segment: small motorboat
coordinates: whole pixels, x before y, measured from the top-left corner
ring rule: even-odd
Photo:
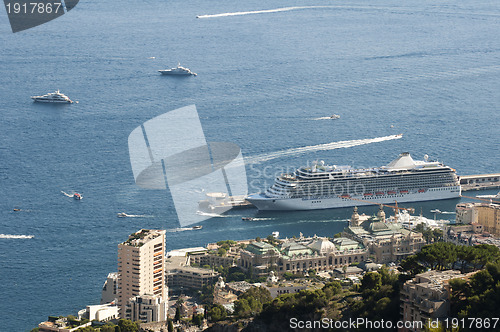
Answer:
[[[340,117],[340,115],[336,114],[332,114],[330,117],[330,119],[339,119]]]
[[[432,209],[434,210],[430,210],[430,212],[435,213],[441,213],[443,212],[438,209]]]
[[[18,208],[14,208],[13,211],[17,211],[15,212],[20,211],[22,210]]]
[[[198,225],[197,226],[193,226],[192,228],[193,230],[197,230],[202,229],[202,226]]]
[[[251,221],[255,219],[251,217],[250,217],[242,217],[242,220],[247,221]]]
[[[77,200],[82,200],[82,198],[83,198],[81,194],[77,193],[74,193],[73,196],[74,199]]]
[[[116,215],[119,217],[128,217],[129,215],[123,212],[121,212]]]

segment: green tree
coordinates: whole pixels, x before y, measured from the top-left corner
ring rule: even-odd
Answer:
[[[175,322],[179,322],[181,318],[180,306],[179,304],[176,308],[174,319]]]
[[[120,319],[118,323],[119,329],[120,327],[121,332],[135,332],[139,331],[139,324],[138,322],[134,322],[130,320],[124,319]]]
[[[203,318],[204,320],[203,314],[193,314],[192,323],[193,324],[199,327],[201,327],[203,323]]]
[[[382,278],[380,274],[376,272],[367,272],[362,279],[361,284],[361,290],[377,290],[382,284]]]
[[[171,319],[168,319],[168,324],[167,331],[169,332],[173,332],[174,330],[174,328],[173,323]]]
[[[214,304],[210,309],[209,314],[210,320],[213,322],[215,322],[223,320],[227,317],[227,312],[223,306],[219,304]]]
[[[218,250],[218,255],[222,257],[226,256],[227,250],[221,247]]]

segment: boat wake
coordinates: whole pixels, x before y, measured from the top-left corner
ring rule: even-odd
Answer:
[[[273,13],[290,11],[297,10],[311,9],[320,8],[330,8],[333,6],[295,6],[293,7],[287,7],[265,10],[250,11],[238,12],[232,12],[216,14],[200,15],[196,16],[196,18],[214,18],[221,17],[238,16],[256,14]]]
[[[325,116],[327,117],[322,117],[314,118],[311,120],[332,120],[332,117],[330,116]]]
[[[69,194],[63,191],[60,192],[62,193],[66,196],[72,198],[74,197],[74,194]]]
[[[230,217],[229,215],[221,215],[221,214],[205,212],[201,211],[197,211],[197,214],[203,216],[215,217],[219,218],[223,218]]]
[[[451,211],[442,211],[441,214],[455,214],[455,212]]]
[[[251,221],[263,221],[270,220],[274,220],[277,218],[260,218],[256,217],[251,219],[253,220]]]
[[[368,139],[353,140],[345,141],[341,141],[329,143],[303,147],[296,148],[259,155],[251,157],[245,158],[245,163],[258,163],[282,157],[293,156],[310,152],[319,151],[325,151],[343,148],[347,148],[362,145],[398,139],[402,138],[404,134],[400,134],[396,135],[391,135],[387,136]]]
[[[0,239],[30,239],[34,238],[34,235],[16,235],[4,234],[0,234]]]
[[[165,230],[169,233],[172,233],[186,231],[193,230],[193,228],[192,227],[188,228],[184,228],[180,227],[182,228],[169,229]]]
[[[130,218],[152,218],[155,216],[151,215],[138,215],[122,213],[118,213],[118,215],[116,216],[123,218],[123,217]]]

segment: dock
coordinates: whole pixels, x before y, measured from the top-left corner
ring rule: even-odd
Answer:
[[[500,173],[495,173],[493,174],[466,175],[459,176],[460,183],[462,187],[462,191],[480,190],[491,189],[496,189],[500,188]]]

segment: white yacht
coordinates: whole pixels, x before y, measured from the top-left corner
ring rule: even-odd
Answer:
[[[330,117],[330,119],[339,119],[340,117],[340,115],[336,114],[332,114]]]
[[[161,74],[166,75],[176,75],[187,76],[191,75],[196,76],[197,74],[193,72],[189,69],[182,66],[178,63],[177,67],[165,70],[158,70]]]
[[[39,96],[34,96],[30,97],[36,102],[55,103],[73,103],[73,101],[65,95],[59,92],[61,91],[58,90],[53,93],[49,93],[45,95]]]
[[[461,187],[455,170],[437,161],[429,161],[427,154],[424,161],[414,160],[407,151],[386,166],[367,169],[358,169],[347,166],[328,166],[322,161],[306,167],[302,167],[289,174],[283,174],[276,179],[274,184],[264,193],[251,195],[246,199],[260,210],[307,210],[337,208],[364,205],[393,203],[394,201],[407,202],[428,201],[461,197]]]

